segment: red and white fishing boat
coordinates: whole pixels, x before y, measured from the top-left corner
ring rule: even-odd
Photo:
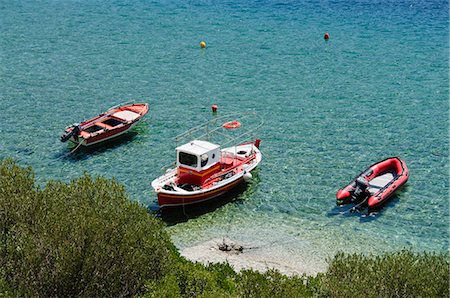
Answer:
[[[90,146],[119,136],[130,130],[148,111],[148,103],[134,103],[132,104],[126,104],[113,107],[104,113],[96,117],[78,124],[74,124],[66,128],[65,132],[60,138],[62,142],[69,141],[77,145],[77,149],[80,146]]]
[[[353,203],[357,206],[361,206],[366,207],[370,210],[378,207],[385,202],[402,186],[407,182],[409,176],[408,169],[404,161],[397,157],[391,157],[393,158],[388,158],[372,165],[354,179],[348,185],[343,188],[338,190],[336,196],[337,204],[341,205],[349,203]]]
[[[176,165],[173,169],[168,169],[164,175],[152,181],[151,185],[157,194],[159,207],[174,207],[194,204],[206,201],[219,196],[239,185],[242,181],[249,182],[252,178],[251,171],[255,169],[261,161],[262,156],[259,149],[260,139],[221,149],[219,145],[205,140],[195,139],[176,148]],[[240,127],[241,123],[237,121],[229,121],[222,125],[221,129],[236,129]],[[212,130],[215,133],[220,133],[217,128]]]

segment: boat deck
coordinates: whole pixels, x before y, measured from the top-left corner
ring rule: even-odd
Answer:
[[[372,195],[373,194],[377,192],[391,182],[394,178],[394,174],[390,172],[389,172],[382,175],[378,176],[369,182],[369,191]]]
[[[129,121],[133,121],[140,117],[140,114],[133,111],[127,110],[123,110],[113,114],[113,116],[128,122]]]

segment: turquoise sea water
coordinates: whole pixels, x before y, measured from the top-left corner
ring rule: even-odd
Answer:
[[[40,1],[2,1],[0,7],[0,158],[13,157],[23,166],[33,166],[40,185],[51,179],[71,180],[84,172],[116,178],[125,185],[130,197],[153,210],[158,206],[149,182],[161,174],[161,167],[173,161],[175,144],[171,138],[211,117],[210,106],[215,103],[219,106],[219,114],[252,109],[265,119],[265,125],[258,132],[264,157],[254,183],[231,202],[211,212],[168,227],[174,241],[181,248],[223,235],[262,248],[279,258],[292,259],[302,255],[309,262],[320,262],[340,250],[377,253],[407,248],[419,251],[448,251],[449,219],[449,87],[448,1],[356,1],[151,1],[45,0]],[[401,156],[410,168],[410,182],[374,217],[365,218],[355,215],[339,215],[335,206],[335,192],[370,164],[390,156]],[[122,142],[69,157],[66,145],[59,142],[59,136],[66,125],[92,117],[113,105],[129,100],[149,102],[151,110],[143,122]],[[206,40],[207,49],[199,49],[200,40]],[[324,32],[330,32],[330,40],[324,41]]]

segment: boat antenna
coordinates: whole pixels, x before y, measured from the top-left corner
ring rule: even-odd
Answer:
[[[258,116],[255,111],[248,112],[240,112],[232,113],[216,117],[208,121],[194,127],[178,135],[174,138],[176,143],[177,143],[187,138],[199,133],[199,132],[204,133],[199,136],[196,136],[198,139],[205,138],[209,140],[211,134],[215,133],[228,137],[228,135],[220,133],[219,130],[222,129],[222,125],[217,125],[217,123],[220,123],[224,120],[222,119],[239,117],[240,120],[253,115]],[[233,138],[230,142],[246,135],[259,128],[261,124],[258,127],[250,131],[248,131],[238,136]],[[259,116],[261,122],[263,122],[261,117]]]

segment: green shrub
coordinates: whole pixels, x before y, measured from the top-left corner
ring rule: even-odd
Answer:
[[[18,297],[17,293],[14,293],[11,289],[7,281],[5,280],[4,275],[3,268],[0,268],[0,297]]]
[[[215,277],[219,287],[225,290],[230,293],[231,293],[235,292],[236,284],[236,279],[238,275],[234,270],[232,266],[227,263],[212,263],[207,266],[206,267],[207,270],[213,272],[215,275]]]
[[[329,268],[322,281],[324,293],[329,296],[334,297],[449,297],[449,260],[448,255],[440,254],[416,254],[409,251],[402,251],[394,254],[386,254],[379,256],[364,256],[356,254],[348,255],[340,253],[331,261]]]
[[[184,259],[180,258],[178,263],[173,268],[171,273],[165,276],[162,280],[149,282],[147,285],[147,292],[145,297],[234,297],[234,278],[237,274],[233,270],[228,264],[214,264],[206,267],[199,263],[193,263]]]
[[[0,264],[3,269],[2,276],[10,288],[17,290],[22,296],[132,296],[141,292],[146,281],[158,279],[165,275],[173,265],[174,249],[160,222],[148,214],[145,209],[127,198],[123,187],[115,181],[102,178],[94,179],[86,175],[67,184],[51,181],[41,190],[34,186],[34,177],[31,169],[22,169],[10,160],[5,160],[0,165],[0,228],[2,232],[0,247]]]
[[[278,297],[311,297],[315,293],[311,290],[314,288],[308,285],[316,281],[314,277],[298,276],[287,277],[276,270],[270,270],[264,273],[260,273],[252,270],[244,270],[239,274],[238,287],[238,296],[241,297],[269,298]]]
[[[173,272],[159,281],[154,281],[147,284],[147,292],[145,297],[255,297],[262,298],[267,297],[274,298],[278,297],[282,298],[287,297],[310,297],[314,295],[316,287],[313,283],[318,282],[318,279],[314,277],[287,277],[275,270],[271,270],[265,273],[260,273],[253,270],[244,270],[237,274],[229,264],[211,264],[207,266],[182,260],[178,264]]]

